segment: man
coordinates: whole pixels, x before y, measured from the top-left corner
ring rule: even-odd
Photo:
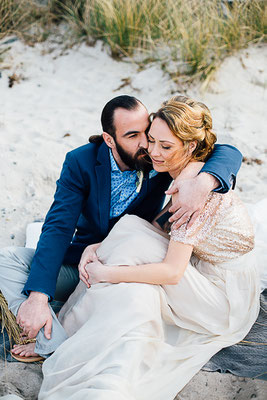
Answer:
[[[36,337],[36,345],[20,346],[13,350],[13,355],[26,357],[38,354],[45,357],[54,351],[66,337],[65,331],[58,321],[49,303],[51,299],[66,300],[77,284],[79,279],[77,266],[82,253],[86,246],[103,240],[119,218],[126,213],[137,215],[151,222],[162,208],[166,192],[171,182],[171,177],[166,173],[159,174],[147,167],[145,150],[148,146],[147,133],[150,124],[148,111],[140,101],[130,96],[118,96],[107,103],[102,112],[101,121],[103,129],[102,137],[95,138],[90,143],[72,151],[67,154],[57,186],[54,201],[46,217],[36,251],[24,248],[13,248],[3,249],[0,254],[0,272],[1,290],[24,333],[30,338]],[[176,182],[172,191],[179,191],[178,201],[170,211],[176,211],[172,218],[180,225],[190,217],[192,223],[203,206],[210,191],[215,189],[225,193],[231,187],[241,163],[241,155],[238,150],[230,146],[217,145],[212,155],[198,176],[186,181]],[[80,278],[84,276],[84,266],[80,266]]]

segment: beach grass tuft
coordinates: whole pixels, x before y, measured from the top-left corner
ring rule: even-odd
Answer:
[[[176,82],[182,77],[206,79],[215,71],[225,57],[240,49],[247,47],[251,43],[265,42],[267,37],[267,3],[263,0],[235,0],[230,3],[226,0],[71,0],[48,0],[47,5],[41,7],[37,0],[0,0],[0,39],[5,35],[16,32],[32,32],[33,24],[41,21],[43,25],[43,36],[35,35],[35,40],[45,39],[49,31],[44,29],[45,21],[52,16],[55,24],[62,22],[68,27],[67,31],[72,43],[86,40],[90,45],[100,40],[107,44],[113,57],[118,58],[126,56],[144,66],[148,60],[161,62],[162,67]]]
[[[19,1],[13,0],[0,0],[0,40],[4,37],[18,32],[22,30],[27,26],[28,26],[30,13],[31,11],[29,7],[31,2],[24,0]]]
[[[0,40],[11,35],[15,35],[31,43],[45,40],[48,36],[47,22],[51,20],[51,14],[48,6],[44,6],[33,0],[0,0]]]
[[[0,291],[0,316],[1,330],[6,329],[9,339],[10,343],[20,343],[22,342],[21,337],[21,330],[18,325],[15,317],[9,309],[6,301],[4,297]]]

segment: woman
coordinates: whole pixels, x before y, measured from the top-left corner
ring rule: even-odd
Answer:
[[[252,249],[254,244],[253,229],[245,207],[234,193],[220,194],[212,192],[209,197],[200,215],[190,228],[184,225],[178,229],[171,228],[170,235],[136,216],[128,215],[122,217],[102,244],[88,247],[87,253],[97,248],[98,261],[87,265],[90,289],[81,282],[60,313],[60,319],[70,337],[43,365],[44,381],[39,395],[39,399],[138,399],[171,400],[216,352],[243,339],[257,318],[259,307],[259,278]],[[168,173],[175,179],[187,167],[187,172],[196,174],[211,151],[216,140],[209,111],[205,105],[183,97],[176,97],[165,103],[154,116],[149,133],[149,152],[155,171]]]

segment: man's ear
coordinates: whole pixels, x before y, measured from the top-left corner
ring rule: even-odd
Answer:
[[[103,132],[103,138],[108,147],[112,148],[111,149],[116,147],[114,139],[111,135],[106,132]]]

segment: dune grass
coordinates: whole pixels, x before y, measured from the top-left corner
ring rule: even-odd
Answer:
[[[13,0],[0,0],[0,39],[8,35],[22,31],[26,27],[28,28],[30,16],[32,9],[32,2],[28,0],[23,0],[19,1]]]
[[[251,43],[266,41],[267,29],[267,10],[266,1],[256,0],[234,1],[232,6],[220,0],[87,0],[51,0],[50,5],[54,11],[70,25],[77,38],[86,38],[90,40],[102,40],[110,46],[112,56],[117,57],[128,55],[133,58],[136,53],[142,52],[149,60],[160,57],[165,63],[169,60],[176,61],[182,60],[184,64],[182,72],[179,67],[172,69],[172,76],[174,80],[184,73],[205,79],[219,64],[225,57],[234,51],[246,47]]]
[[[6,301],[4,297],[0,291],[0,324],[2,332],[1,331],[2,335],[5,328],[8,335],[10,344],[11,346],[13,342],[16,343],[22,343],[21,336],[21,330],[16,322],[16,319],[9,309]]]
[[[85,40],[89,43],[93,43],[97,40],[102,40],[109,46],[112,57],[128,56],[142,65],[149,61],[158,60],[174,80],[179,80],[182,74],[191,77],[207,78],[218,66],[226,56],[253,43],[266,41],[267,33],[267,2],[263,0],[235,0],[230,6],[226,0],[54,0],[49,0],[47,7],[43,7],[43,15],[53,15],[56,23],[63,21],[67,26],[72,42]],[[32,25],[32,6],[33,0],[0,0],[0,17],[4,22],[0,29],[0,37],[8,32],[25,30],[25,24]]]
[[[0,0],[0,40],[6,37],[6,36],[15,35],[28,41],[31,43],[41,41],[46,39],[48,35],[48,30],[46,26],[51,19],[51,15],[49,11],[49,7],[46,7],[33,0]]]

